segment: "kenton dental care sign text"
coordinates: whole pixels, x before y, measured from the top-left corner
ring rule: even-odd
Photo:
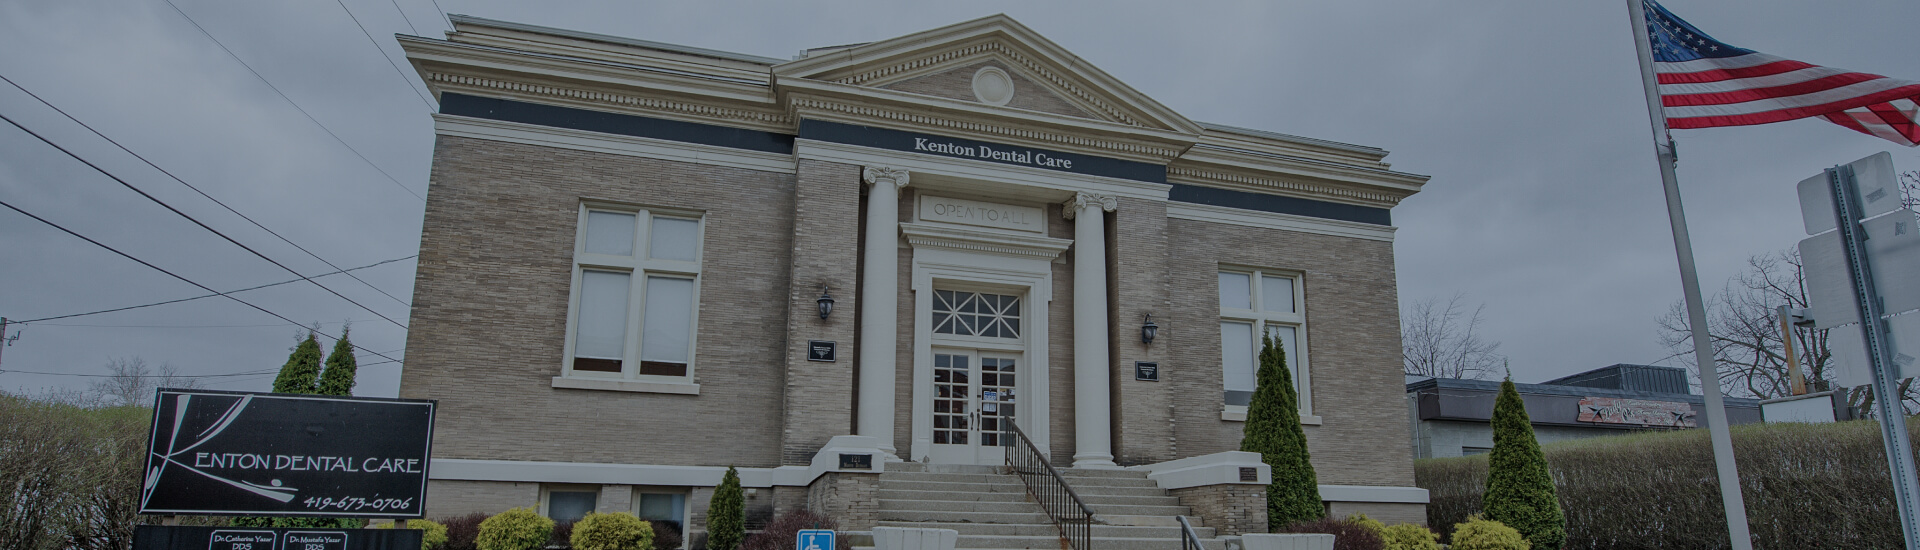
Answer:
[[[934,141],[927,138],[915,137],[913,149],[917,151],[1017,163],[1046,168],[1073,169],[1071,160],[1050,156],[1043,152],[1002,148],[998,149],[984,145],[964,145],[955,143]]]
[[[217,453],[199,452],[194,455],[193,463],[195,468],[216,469],[309,471],[331,471],[355,473],[421,473],[422,460],[416,459],[368,457],[364,458],[351,457],[276,455],[244,453]]]

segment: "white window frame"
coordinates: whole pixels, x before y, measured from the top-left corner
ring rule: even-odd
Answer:
[[[637,517],[641,514],[642,495],[649,494],[677,495],[682,497],[682,513],[679,519],[681,534],[681,549],[689,548],[688,544],[692,538],[689,534],[693,503],[692,492],[688,487],[666,486],[632,486],[631,505],[629,512]]]
[[[595,505],[593,510],[589,510],[589,513],[598,512],[601,498],[606,496],[602,494],[601,485],[583,484],[554,484],[542,483],[540,487],[538,513],[542,517],[551,518],[551,504],[550,500],[553,492],[592,492],[595,496]]]
[[[1249,308],[1220,307],[1220,322],[1241,322],[1253,325],[1255,367],[1257,376],[1259,350],[1269,325],[1290,327],[1294,329],[1296,351],[1287,355],[1288,367],[1295,381],[1302,423],[1317,425],[1323,420],[1313,413],[1313,405],[1306,308],[1304,297],[1304,274],[1299,271],[1228,266],[1222,265],[1216,272],[1249,275]],[[1262,277],[1291,279],[1293,312],[1273,312],[1261,310],[1263,286]],[[1247,405],[1228,405],[1223,403],[1222,420],[1245,421]],[[1224,393],[1226,382],[1223,348],[1221,384]],[[1215,275],[1215,302],[1219,300],[1219,275]]]
[[[578,209],[561,376],[553,379],[555,388],[592,389],[687,394],[697,394],[697,356],[701,282],[706,220],[703,212],[693,210],[583,202]],[[621,372],[574,370],[574,361],[583,276],[586,271],[604,271],[630,274],[627,325]],[[686,374],[679,376],[641,374],[641,346],[646,310],[646,282],[650,276],[688,279],[692,282]],[[630,257],[586,252],[589,214],[595,211],[635,215],[634,251]],[[692,261],[656,259],[650,257],[652,222],[656,217],[689,220],[699,223],[695,233],[695,255]]]

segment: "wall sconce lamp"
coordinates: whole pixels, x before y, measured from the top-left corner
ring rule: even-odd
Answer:
[[[1142,343],[1146,344],[1150,344],[1156,337],[1159,326],[1151,320],[1151,314],[1147,314],[1141,330]]]
[[[824,320],[827,319],[833,309],[834,299],[828,292],[828,287],[823,284],[823,294],[817,300],[820,318]]]

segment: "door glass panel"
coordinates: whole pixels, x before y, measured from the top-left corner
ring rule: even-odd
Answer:
[[[971,357],[959,354],[935,354],[933,374],[934,380],[934,418],[933,443],[938,444],[950,444],[963,445],[969,442],[968,432],[969,394],[971,379],[969,371]]]
[[[985,446],[998,446],[1006,444],[1002,432],[1007,429],[1002,423],[1010,422],[1015,414],[1016,359],[983,357],[980,362],[980,388],[982,399],[980,407],[980,445]]]

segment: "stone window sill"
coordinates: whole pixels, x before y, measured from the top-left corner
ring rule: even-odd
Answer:
[[[1221,412],[1221,420],[1228,421],[1244,422],[1246,419],[1246,407],[1242,406],[1230,406]],[[1301,423],[1304,425],[1322,425],[1323,421],[1321,416],[1301,414]]]
[[[558,389],[574,389],[692,395],[699,395],[699,385],[694,383],[680,383],[611,379],[602,379],[578,377],[553,377],[552,387]]]

